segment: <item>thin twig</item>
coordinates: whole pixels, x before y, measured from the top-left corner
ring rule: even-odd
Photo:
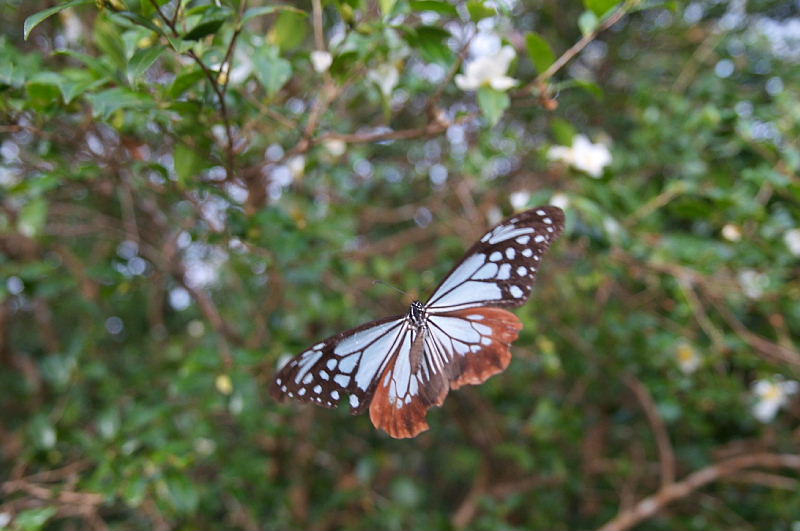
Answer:
[[[599,528],[599,531],[624,531],[652,517],[672,502],[688,497],[697,490],[711,483],[745,469],[756,467],[773,468],[788,468],[800,470],[800,455],[760,453],[744,455],[716,463],[691,474],[681,481],[662,487],[654,494],[639,501],[635,506],[619,513],[612,519]]]
[[[661,484],[663,488],[675,482],[675,477],[676,461],[666,426],[658,411],[655,403],[647,387],[639,380],[632,375],[625,378],[625,382],[637,398],[643,409],[653,430],[658,449],[661,474]]]

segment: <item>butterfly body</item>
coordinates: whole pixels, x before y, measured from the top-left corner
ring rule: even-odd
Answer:
[[[443,403],[449,390],[480,383],[506,368],[511,359],[510,346],[523,326],[518,318],[504,308],[522,305],[529,296],[542,255],[563,229],[564,215],[558,207],[546,206],[525,211],[500,223],[481,238],[443,280],[427,303],[412,301],[407,314],[382,319],[342,333],[316,344],[288,362],[279,372],[272,387],[272,394],[280,400],[291,398],[333,408],[347,396],[354,415],[369,408],[372,423],[394,437],[412,437],[428,428],[425,417],[429,408]]]

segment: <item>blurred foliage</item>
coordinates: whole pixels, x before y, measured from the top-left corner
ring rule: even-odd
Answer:
[[[800,466],[786,456],[781,467],[757,456],[797,454],[800,435],[798,395],[786,393],[773,417],[761,421],[753,415],[755,381],[788,382],[800,378],[800,105],[797,2],[554,1],[343,0],[266,4],[237,0],[75,0],[54,6],[39,0],[1,0],[0,53],[0,529],[269,529],[273,528],[356,529],[556,529],[597,527],[652,495],[660,510],[617,528],[645,521],[648,529],[800,528]],[[367,416],[273,402],[265,391],[280,359],[346,327],[405,309],[414,297],[424,298],[473,240],[505,213],[552,200],[565,207],[569,228],[548,256],[531,301],[517,312],[525,324],[508,370],[479,387],[459,390],[430,415],[431,430],[412,440],[392,440],[373,429]],[[462,91],[452,81],[474,54],[513,45],[515,88]],[[597,179],[547,159],[550,146],[568,145],[577,133],[609,146],[614,160]],[[751,465],[662,503],[663,486],[740,456],[756,456]],[[331,52],[330,68],[311,62],[314,50]],[[403,298],[376,278],[410,293]]]

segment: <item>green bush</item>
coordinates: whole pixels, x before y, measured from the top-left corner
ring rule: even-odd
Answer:
[[[242,0],[73,0],[52,6],[40,1],[4,0],[0,5],[0,447],[0,529],[410,529],[725,528],[794,529],[800,527],[800,407],[797,391],[800,368],[800,77],[795,2],[550,1],[528,2],[416,0],[342,1],[260,5]],[[470,244],[503,215],[549,201],[565,208],[568,229],[547,256],[531,301],[516,312],[524,324],[509,369],[478,387],[461,388],[428,415],[431,429],[413,440],[393,440],[372,427],[367,416],[274,401],[267,392],[279,361],[340,330],[405,309],[412,299],[425,297]]]

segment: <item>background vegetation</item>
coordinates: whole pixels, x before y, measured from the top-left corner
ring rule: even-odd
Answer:
[[[795,381],[800,373],[800,77],[797,2],[761,0],[722,2],[499,0],[332,0],[277,4],[243,0],[74,0],[60,4],[36,0],[2,0],[0,15],[0,528],[19,529],[465,529],[720,529],[800,529],[800,408]],[[279,360],[330,334],[405,308],[412,298],[424,298],[469,244],[504,213],[551,201],[566,208],[568,229],[547,258],[532,300],[517,312],[525,324],[509,369],[481,386],[453,392],[444,407],[430,412],[431,430],[412,440],[392,440],[346,410],[275,404],[266,391]],[[504,44],[517,52],[507,73],[495,59],[493,70],[519,81],[465,91],[456,79],[476,57],[493,55]],[[579,152],[576,135],[586,135],[593,149]],[[409,292],[404,299],[376,278]]]

